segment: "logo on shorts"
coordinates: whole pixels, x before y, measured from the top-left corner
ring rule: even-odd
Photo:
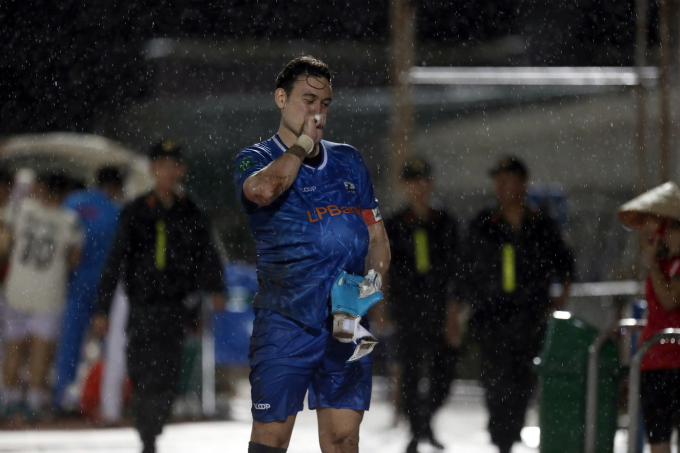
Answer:
[[[271,408],[270,404],[262,403],[258,403],[253,405],[256,410],[266,410]]]

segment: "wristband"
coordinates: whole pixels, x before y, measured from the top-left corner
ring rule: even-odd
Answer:
[[[300,146],[306,153],[308,156],[313,150],[315,145],[313,140],[307,135],[302,133],[294,144]]]

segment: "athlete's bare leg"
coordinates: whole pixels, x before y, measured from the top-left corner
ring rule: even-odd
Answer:
[[[54,342],[40,338],[34,337],[31,340],[29,356],[29,365],[30,375],[29,388],[42,389],[47,388],[47,374],[48,374],[56,346]]]
[[[296,417],[295,415],[291,415],[285,421],[263,422],[253,421],[250,441],[256,443],[271,447],[282,448],[286,449],[289,445]]]
[[[322,453],[358,453],[359,449],[359,429],[364,415],[363,411],[347,409],[317,408],[317,413],[320,444]]]
[[[19,371],[24,362],[28,348],[28,341],[6,341],[4,351],[3,374],[3,383],[6,388],[13,388],[18,385],[19,377]]]

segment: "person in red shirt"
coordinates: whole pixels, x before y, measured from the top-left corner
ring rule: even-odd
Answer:
[[[680,328],[680,190],[673,182],[668,182],[645,193],[625,204],[619,210],[619,216],[623,223],[638,230],[641,235],[644,260],[649,270],[645,283],[648,317],[640,341],[644,342],[658,331],[668,328]],[[652,453],[670,453],[670,439],[673,426],[677,424],[680,413],[680,345],[676,342],[666,342],[652,347],[644,357],[641,366],[641,400],[645,421],[645,426]]]

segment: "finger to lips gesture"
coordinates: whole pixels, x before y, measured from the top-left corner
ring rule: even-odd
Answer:
[[[326,122],[326,114],[311,114],[305,116],[302,131],[301,133],[306,135],[310,137],[316,144],[321,140],[322,134],[322,129]]]

